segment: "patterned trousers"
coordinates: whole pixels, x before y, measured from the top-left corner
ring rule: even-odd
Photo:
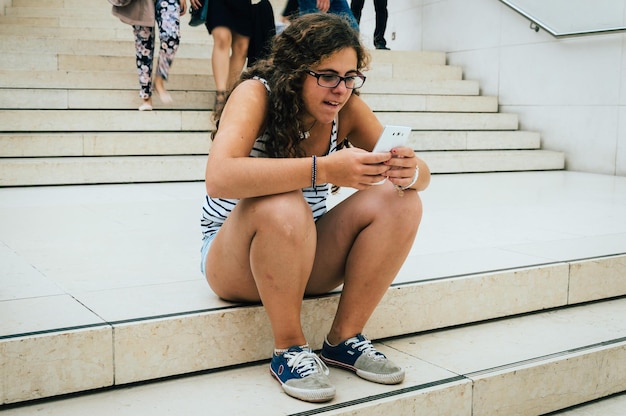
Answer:
[[[157,72],[160,77],[167,80],[170,67],[172,63],[180,42],[180,5],[179,0],[157,0],[155,3],[155,18],[159,33],[160,47]],[[140,90],[139,94],[142,99],[146,99],[152,96],[152,80],[153,64],[155,45],[155,27],[139,26],[134,25],[133,28],[135,38],[137,71],[139,78]]]

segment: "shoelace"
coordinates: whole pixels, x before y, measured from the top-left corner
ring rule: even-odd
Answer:
[[[299,352],[288,352],[284,355],[288,360],[287,362],[288,366],[295,369],[297,373],[304,377],[315,373],[321,370],[325,375],[329,375],[329,370],[325,363],[319,359],[317,355],[311,352],[305,351]]]
[[[372,344],[370,340],[366,339],[360,341],[355,337],[346,341],[347,346],[351,344],[353,349],[357,349],[364,354],[365,354],[376,360],[381,360],[386,359],[386,356],[382,353],[376,350]]]

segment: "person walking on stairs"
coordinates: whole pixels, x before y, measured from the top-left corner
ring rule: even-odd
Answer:
[[[373,0],[375,11],[374,45],[376,49],[389,50],[384,36],[386,29],[388,17],[387,0]],[[356,20],[360,25],[360,22],[365,0],[351,0],[351,10]]]
[[[205,25],[209,33],[213,37],[212,62],[212,67],[216,90],[214,105],[214,113],[221,108],[228,92],[241,73],[245,65],[251,36],[253,32],[253,23],[252,4],[251,0],[190,0],[194,9],[201,8],[204,1],[209,1],[208,16]]]
[[[418,192],[426,189],[430,181],[429,167],[407,146],[399,146],[387,152],[371,152],[384,126],[356,92],[367,79],[361,72],[368,65],[370,58],[358,35],[344,18],[331,13],[313,13],[297,17],[275,38],[268,57],[259,61],[243,73],[217,116],[205,172],[206,197],[202,209],[201,271],[215,294],[225,300],[236,302],[261,302],[270,321],[274,343],[270,371],[287,394],[305,401],[320,402],[332,400],[336,390],[328,377],[328,365],[350,370],[363,379],[384,384],[397,384],[404,380],[404,370],[378,351],[363,333],[364,327],[408,256],[421,221],[422,207]],[[301,323],[302,297],[326,294],[342,285],[338,307],[319,356],[312,352]],[[331,184],[357,190],[331,209],[326,207]]]
[[[318,12],[336,14],[345,17],[353,28],[358,31],[359,27],[358,23],[353,14],[346,0],[299,0],[298,2],[300,15]]]
[[[112,13],[125,23],[132,25],[135,39],[136,61],[140,87],[139,95],[143,103],[137,108],[141,111],[153,110],[152,94],[154,88],[163,104],[169,104],[174,101],[164,85],[168,78],[169,71],[180,43],[180,17],[186,13],[187,7],[187,0],[132,0],[125,6],[113,6]],[[159,32],[159,54],[156,74],[153,82],[153,67],[155,47],[155,21]]]

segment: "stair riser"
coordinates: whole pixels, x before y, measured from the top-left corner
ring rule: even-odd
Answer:
[[[39,160],[33,159],[22,159],[15,163],[0,161],[0,186],[58,185],[64,184],[133,183],[183,181],[194,181],[203,180],[206,161],[206,155],[201,156],[173,157],[149,157],[93,158],[88,161],[83,158],[59,158]]]
[[[128,36],[127,40],[89,40],[75,39],[71,40],[42,37],[40,38],[26,38],[11,36],[2,36],[3,46],[8,53],[37,53],[42,50],[47,51],[54,51],[58,54],[70,54],[104,56],[123,56],[133,57],[135,53],[134,43],[132,36]],[[177,51],[176,57],[183,58],[196,58],[209,59],[212,47],[207,42],[199,41],[192,43],[191,41],[183,44]]]
[[[91,328],[0,340],[0,362],[9,374],[18,374],[1,398],[0,403],[10,403],[112,385],[129,383],[265,359],[273,347],[269,323],[262,306],[218,310],[158,319],[98,326]],[[433,329],[565,305],[571,289],[570,264],[558,264],[430,281],[390,288],[365,330],[373,339]],[[545,368],[523,364],[494,373],[469,375],[476,383],[473,394],[485,398],[475,402],[475,414],[492,415],[494,392],[515,392],[515,396],[504,403],[517,403],[515,397],[534,397],[533,391],[543,392],[563,385],[563,373],[570,374],[584,397],[590,399],[626,389],[624,371],[626,349],[623,344],[598,348],[598,356],[584,354],[586,364],[579,365],[571,358],[582,353],[556,359]],[[337,294],[326,297],[303,301],[304,330],[313,348],[319,348],[330,325],[337,306]],[[626,255],[575,262],[595,267],[589,271],[605,270],[604,276],[626,273]],[[598,362],[615,363],[611,368],[601,367],[608,374],[596,390],[589,388],[600,381],[589,375]],[[604,275],[586,274],[584,279],[591,285]],[[525,381],[527,367],[540,377],[532,377],[533,383]],[[626,296],[624,288],[615,287],[615,292],[606,294],[610,296]],[[543,394],[535,400],[543,406],[550,396]],[[532,409],[555,410],[558,406],[547,409],[531,402]],[[388,319],[389,316],[415,317],[413,319]],[[256,347],[243,350],[239,346],[252,344]],[[563,400],[573,400],[573,389]],[[607,268],[621,267],[607,275]],[[538,387],[532,391],[528,390],[534,382]],[[59,356],[49,361],[51,352]],[[558,382],[545,377],[558,377]],[[524,412],[529,407],[520,405]],[[557,405],[570,405],[564,401]]]
[[[0,404],[14,403],[55,396],[62,394],[110,386],[114,384],[113,361],[113,334],[109,325],[97,328],[68,331],[11,339],[0,340],[0,366],[3,370],[3,387],[0,391]]]
[[[85,71],[32,71],[0,70],[0,88],[21,88],[44,89],[48,88],[61,89],[91,89],[96,85],[102,89],[138,89],[138,78],[133,72],[134,64],[133,55],[129,54],[125,59],[127,63],[122,71],[105,73]],[[413,82],[407,85],[405,82],[397,80],[375,80],[367,82],[362,89],[363,93],[376,94],[419,94],[442,95],[476,96],[478,92],[478,84],[471,81],[459,81],[449,80],[426,82]],[[215,90],[214,80],[208,69],[199,74],[178,73],[173,69],[167,85],[172,90]]]
[[[473,410],[472,415],[489,416],[505,415],[510,416],[533,416],[547,413],[606,396],[626,390],[626,343],[620,343],[549,360],[541,365],[531,364],[509,368],[500,372],[475,377],[469,376],[473,383]]]
[[[4,131],[47,132],[94,131],[207,131],[213,129],[214,125],[206,111],[161,111],[144,112],[81,110],[70,111],[56,110],[26,110],[20,111],[0,110],[0,121]],[[379,113],[378,117],[382,124],[403,125],[408,126],[415,130],[516,130],[518,123],[517,114],[475,114],[453,113],[446,114],[430,113]]]
[[[382,415],[405,416],[440,415],[471,416],[471,405],[472,387],[469,381],[465,380],[459,382],[447,383],[433,387],[428,387],[403,394],[391,395],[384,399],[367,401],[359,405],[323,412],[323,416],[378,416]]]
[[[134,62],[131,54],[127,58],[127,71],[103,73],[84,71],[85,72],[63,71],[0,71],[0,88],[25,88],[42,91],[48,88],[55,89],[92,89],[97,85],[99,89],[124,90],[133,90],[139,92],[139,83],[137,75],[133,72]],[[168,79],[167,86],[169,90],[215,91],[215,85],[213,77],[209,75],[191,74],[174,74]],[[41,106],[37,108],[46,108]]]
[[[16,159],[0,160],[0,186],[60,185],[102,183],[136,183],[186,181],[204,181],[206,155],[198,156],[180,156],[160,157],[156,156],[76,158]],[[434,152],[418,153],[428,164],[432,173],[497,172],[544,170],[564,169],[563,155],[557,152],[513,151],[494,151],[452,152]]]
[[[9,133],[0,134],[0,157],[42,157],[105,156],[161,155],[206,155],[210,147],[210,132],[191,133],[181,132],[156,133],[152,132],[122,133],[42,133],[38,134],[20,133],[13,134]],[[468,150],[488,150],[539,149],[540,139],[538,133],[516,131],[506,132],[450,132],[412,131],[408,143],[415,151]]]
[[[27,36],[43,38],[50,38],[74,40],[79,39],[83,41],[107,39],[110,40],[128,41],[134,39],[133,30],[130,25],[111,25],[100,27],[58,27],[52,32],[49,27],[36,26],[6,25],[2,24],[0,27],[0,36]],[[192,27],[186,25],[186,19],[183,19],[181,27],[181,42],[186,43],[190,41],[194,43],[201,43],[212,44],[212,39],[205,27]],[[41,51],[45,53],[53,53],[53,51]]]
[[[515,152],[497,151],[475,151],[469,152],[418,152],[417,154],[428,163],[431,173],[452,173],[526,171],[543,170],[558,170],[566,168],[563,154],[559,152],[543,151],[538,152],[532,151],[519,151]]]
[[[53,50],[33,52],[14,52],[5,54],[5,58],[0,64],[0,70],[39,71],[78,71],[105,72],[104,76],[109,76],[108,72],[134,72],[134,56],[77,56],[65,54],[59,54]],[[368,83],[374,80],[401,79],[411,82],[416,81],[421,82],[439,80],[462,80],[461,68],[439,65],[404,65],[388,63],[375,65],[364,74],[368,77]],[[212,75],[211,59],[203,59],[181,58],[177,55],[170,74]],[[97,31],[87,32],[88,36],[80,29],[68,29],[67,39],[89,39],[90,35],[95,41],[103,38],[127,41],[131,38],[131,34],[119,29],[107,36]],[[204,44],[206,33],[201,36],[185,37],[184,40],[196,40]],[[127,49],[127,45],[122,46]]]
[[[64,111],[48,110],[27,110],[15,112],[8,110],[0,110],[0,123],[5,131],[46,132],[112,132],[135,131],[139,132],[156,131],[208,131],[214,129],[214,124],[210,119],[210,113],[205,111],[132,111],[108,111],[86,110]]]
[[[415,150],[420,151],[457,150],[495,150],[518,149],[540,149],[540,136],[537,132],[514,131],[494,131],[496,132],[484,131],[480,132],[474,131],[447,131],[443,132],[433,131],[413,131],[408,144]]]
[[[142,101],[139,95],[138,84],[136,89],[123,91],[119,90],[76,90],[54,89],[47,90],[15,89],[0,90],[0,108],[6,108],[30,110],[36,110],[43,108],[50,110],[84,110],[93,109],[136,110]],[[171,95],[174,102],[166,105],[162,104],[156,93],[153,100],[153,107],[156,111],[160,109],[173,110],[198,110],[207,112],[213,109],[215,95],[214,91],[180,91],[170,90]]]
[[[135,110],[139,102],[138,83],[128,78],[128,90],[62,89],[13,89],[9,88],[0,90],[0,108],[25,109],[124,109]],[[370,94],[365,93],[360,95],[375,112],[441,112],[496,113],[498,104],[496,97],[438,96],[410,95],[392,95]],[[214,100],[214,91],[206,89],[214,84],[212,77],[206,78],[202,77],[198,84],[203,83],[199,91],[181,91],[172,89],[172,85],[168,84],[174,103],[161,107],[157,97],[153,103],[157,108],[197,110],[209,110],[213,108]]]

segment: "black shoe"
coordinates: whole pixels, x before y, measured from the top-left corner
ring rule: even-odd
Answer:
[[[384,44],[376,44],[375,47],[376,49],[383,50],[390,50],[390,48],[389,48]]]

